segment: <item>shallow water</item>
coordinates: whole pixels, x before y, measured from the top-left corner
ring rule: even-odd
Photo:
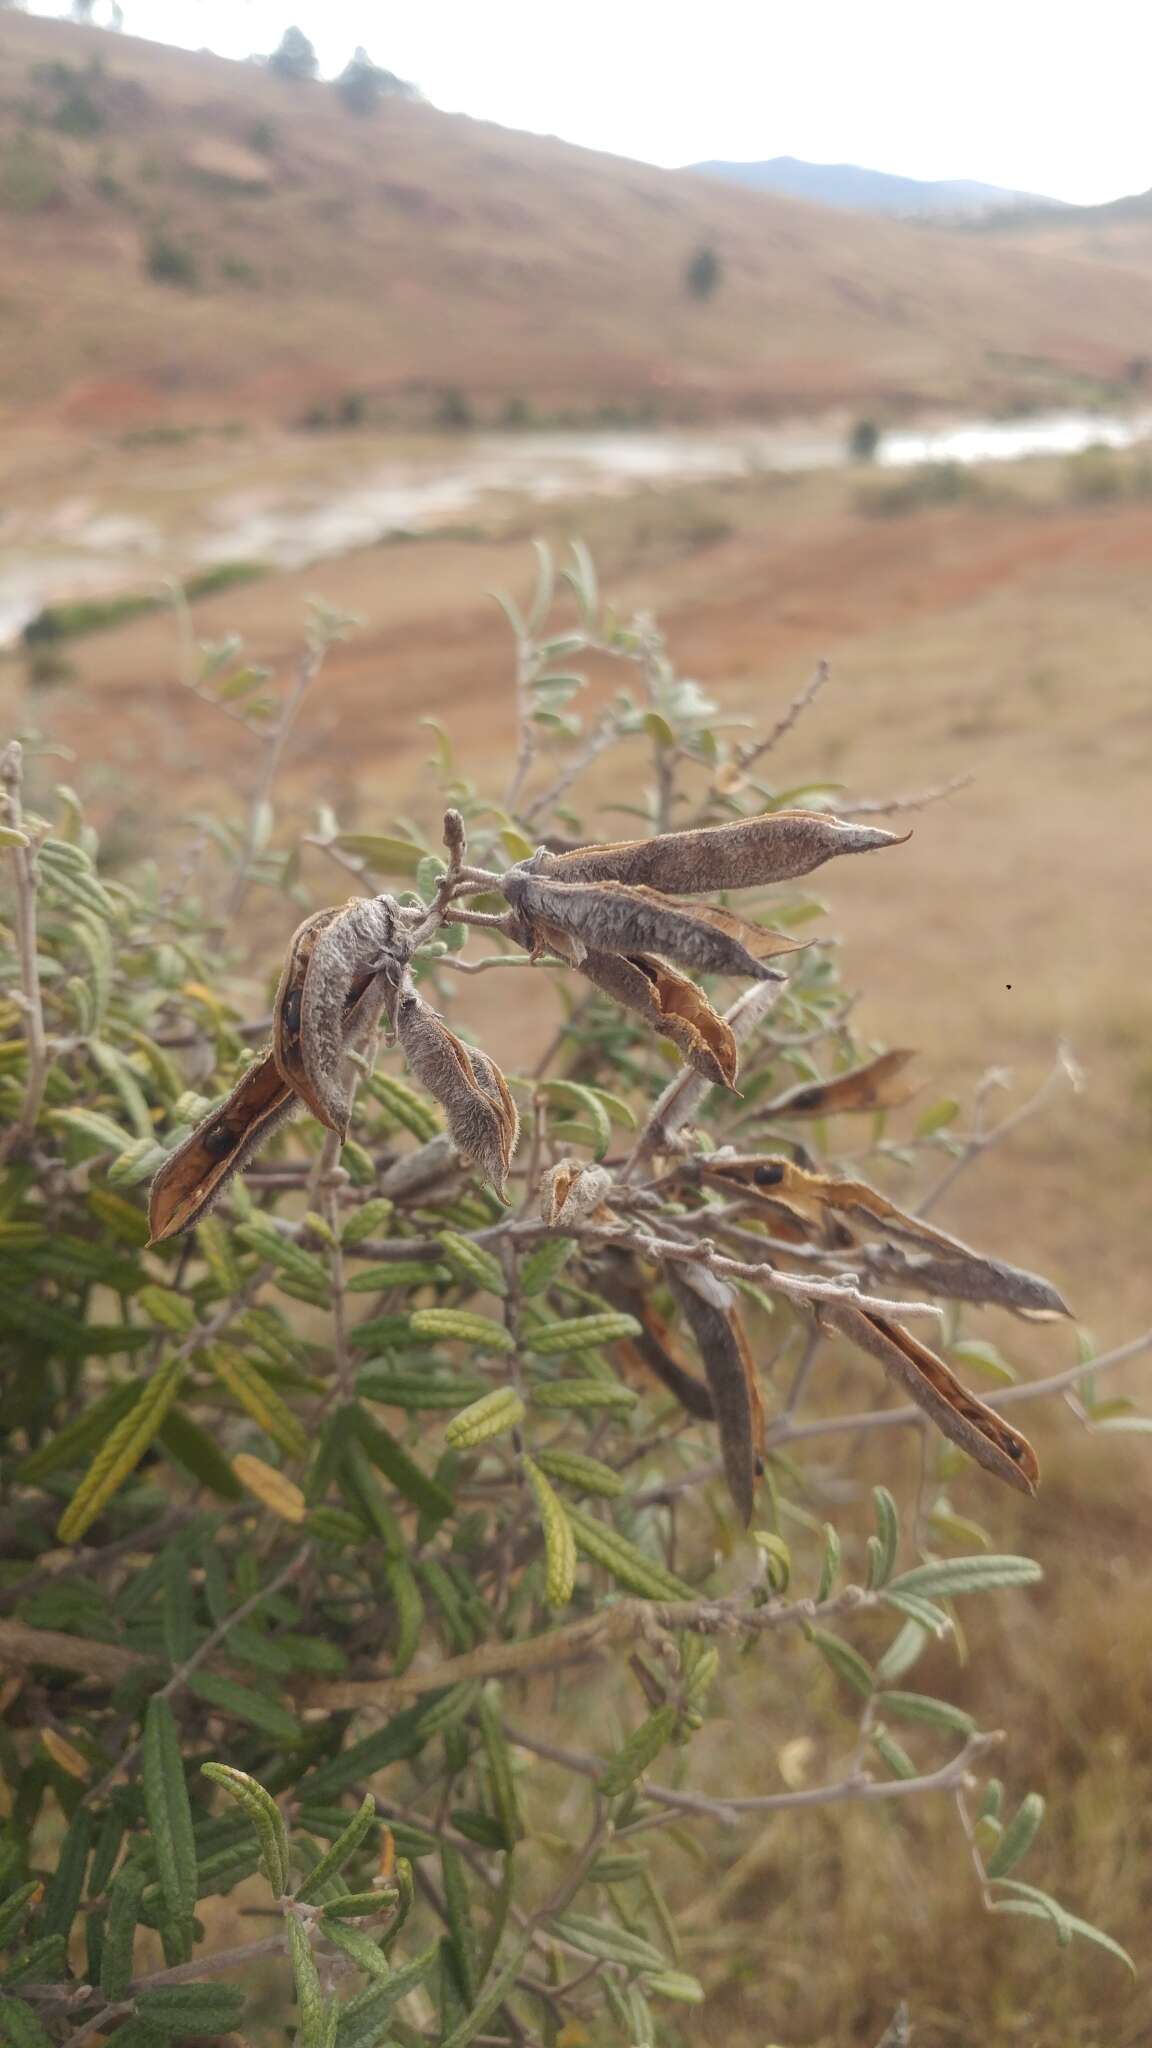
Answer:
[[[105,500],[72,496],[27,519],[11,507],[0,528],[0,645],[12,640],[46,602],[150,585],[199,565],[250,558],[293,569],[405,531],[416,533],[466,520],[497,495],[544,503],[749,474],[834,468],[845,461],[844,435],[824,428],[739,426],[713,431],[670,430],[483,435],[431,444],[422,455],[403,454],[367,463],[360,445],[344,477],[307,478],[208,493],[182,507],[176,538],[156,523]],[[1066,412],[1009,421],[967,420],[884,435],[875,460],[887,469],[934,461],[969,463],[1074,453],[1097,443],[1120,449],[1152,437],[1152,413],[1123,415]]]

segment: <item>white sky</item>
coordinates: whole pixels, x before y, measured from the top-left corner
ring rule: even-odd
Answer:
[[[567,0],[566,6],[529,0],[316,0],[122,0],[128,32],[239,57],[272,48],[292,19],[314,40],[324,71],[337,70],[360,42],[378,62],[416,82],[436,105],[669,166],[706,158],[761,159],[784,153],[819,161],[846,161],[921,177],[971,177],[1086,203],[1152,187],[1152,125],[1148,114],[1152,51],[1152,8],[1143,0],[972,0],[944,7],[938,0]],[[30,0],[36,12],[63,13],[65,0]]]

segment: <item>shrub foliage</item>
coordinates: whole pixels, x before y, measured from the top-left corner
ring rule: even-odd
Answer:
[[[1066,1312],[1053,1286],[938,1228],[929,1202],[979,1151],[946,1101],[899,1137],[911,1055],[859,1043],[806,877],[834,856],[875,857],[882,887],[899,890],[900,833],[774,785],[772,751],[825,678],[823,669],[766,736],[732,734],[647,620],[613,616],[579,547],[559,598],[546,552],[528,614],[507,606],[516,647],[519,752],[502,799],[473,787],[440,734],[433,768],[444,829],[347,830],[325,809],[304,844],[283,843],[273,807],[272,773],[339,621],[323,616],[283,697],[232,641],[204,649],[195,687],[257,736],[267,766],[246,817],[200,821],[202,858],[173,879],[107,874],[78,798],[3,756],[9,948],[0,1015],[4,1531],[0,1650],[4,1666],[0,2032],[18,2048],[111,2031],[129,2048],[232,2029],[251,1985],[304,2045],[687,2040],[703,1987],[685,1967],[646,1836],[824,1800],[895,1802],[947,1790],[988,1911],[1044,1922],[1027,1939],[1110,1941],[1013,1873],[1040,1826],[1042,1799],[989,1776],[996,1740],[951,1700],[915,1689],[914,1665],[967,1601],[1035,1581],[1036,1564],[995,1550],[946,1500],[972,1458],[1027,1493],[1037,1476],[1016,1404],[1075,1384],[1090,1419],[1107,1359],[1016,1387],[994,1346],[963,1331],[973,1304],[1051,1320]],[[738,1664],[790,1638],[854,1706],[853,1752],[824,1785],[700,1783],[692,1748]],[[815,1358],[880,1366],[901,1392],[879,1426],[922,1434],[925,1478],[909,1512],[881,1485],[861,1518],[829,1476],[827,1439],[880,1421],[813,1402]],[[562,1021],[534,1073],[507,1073],[497,1030],[478,1044],[462,1019],[474,975],[550,986]],[[647,753],[651,774],[625,843],[592,843],[574,803],[614,747]],[[281,902],[285,960],[253,1003],[249,940]],[[597,713],[581,716],[587,657],[618,662],[626,685]],[[301,876],[330,863],[345,901],[320,909]],[[987,1376],[989,1399],[968,1392],[956,1370]],[[747,921],[771,886],[771,926]]]

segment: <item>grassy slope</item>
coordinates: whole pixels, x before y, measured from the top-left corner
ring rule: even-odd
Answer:
[[[483,401],[519,395],[549,403],[646,400],[718,411],[748,401],[784,413],[827,406],[994,400],[1017,374],[999,359],[1029,357],[1052,376],[1116,377],[1152,327],[1152,275],[1135,265],[1096,270],[1070,246],[1035,251],[814,210],[684,173],[665,172],[416,106],[393,105],[368,122],[350,118],[325,86],[287,84],[250,67],[53,22],[6,16],[0,46],[0,256],[5,371],[0,406],[98,422],[181,413],[194,418],[292,416],[316,397],[354,387],[394,395],[412,383],[462,387]],[[105,132],[80,140],[43,125],[60,96],[29,82],[35,64],[95,58],[106,67],[91,92],[107,114]],[[190,292],[146,278],[141,254],[157,226],[194,254],[201,288]],[[701,241],[713,242],[725,263],[721,292],[705,307],[684,296],[683,263]],[[31,147],[42,191],[35,207],[20,176]],[[252,128],[265,122],[276,134],[271,155],[252,154]]]

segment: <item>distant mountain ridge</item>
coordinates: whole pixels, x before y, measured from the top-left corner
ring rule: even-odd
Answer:
[[[973,180],[922,180],[848,164],[816,164],[786,155],[769,160],[745,163],[711,160],[687,168],[754,189],[849,211],[919,217],[985,214],[1011,208],[1060,209],[1064,202]]]

